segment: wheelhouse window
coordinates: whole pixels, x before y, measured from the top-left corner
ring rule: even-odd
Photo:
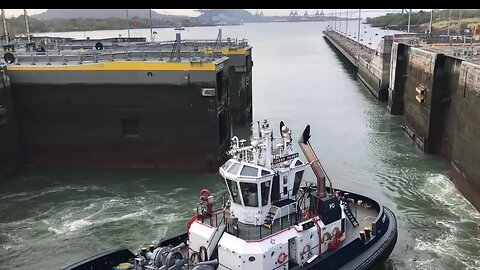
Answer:
[[[255,183],[249,183],[241,182],[240,185],[241,190],[245,206],[254,207],[258,207],[258,197],[257,184]]]
[[[303,171],[299,171],[295,173],[294,182],[294,183],[301,182],[303,175],[304,171],[302,170]]]
[[[233,161],[229,160],[222,165],[222,169],[226,170],[231,164],[232,162]]]
[[[240,175],[245,176],[249,176],[256,177],[258,174],[258,169],[250,166],[244,165],[242,170],[241,171]]]
[[[226,178],[227,186],[232,197],[233,202],[237,204],[241,204],[241,201],[238,188],[236,182],[232,180],[227,179]]]
[[[231,168],[227,171],[232,174],[237,174],[241,166],[241,164],[239,163],[235,163],[230,167]]]
[[[263,176],[271,174],[269,171],[263,170],[261,172],[261,176]]]
[[[295,164],[295,166],[299,166],[304,164],[303,163],[301,160],[297,160]]]
[[[270,191],[270,181],[266,181],[266,182],[261,183],[261,196],[262,206],[264,206],[268,204],[269,195]]]

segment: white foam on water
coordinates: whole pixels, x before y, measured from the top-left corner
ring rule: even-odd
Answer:
[[[17,235],[12,233],[11,231],[9,232],[6,231],[1,234],[6,237],[6,240],[4,244],[3,242],[1,248],[7,251],[15,247],[18,249],[20,247],[21,247],[24,242],[24,239]],[[4,230],[3,228],[2,231]],[[0,268],[1,270],[1,266]]]
[[[92,222],[86,219],[77,219],[79,220],[67,221],[61,224],[58,226],[59,227],[50,225],[48,228],[48,230],[58,235],[61,234],[65,234],[74,232],[80,230],[89,226],[92,225]]]
[[[432,241],[424,241],[420,239],[415,239],[415,245],[414,249],[418,251],[434,254],[432,256],[440,258],[440,259],[431,260],[433,259],[425,260],[420,260],[416,261],[417,265],[416,269],[441,269],[442,265],[444,265],[443,260],[448,260],[448,258],[462,258],[463,256],[459,251],[454,244],[455,238],[452,234],[443,234],[442,237],[437,238]]]
[[[9,242],[16,243],[23,242],[24,240],[23,238],[18,235],[14,234],[10,233],[12,232],[8,232],[3,234],[9,239]]]
[[[179,216],[178,213],[168,213],[170,214],[165,214],[160,216],[159,219],[163,223],[169,223],[174,222],[179,220]],[[186,219],[185,222],[186,224]]]
[[[436,270],[439,268],[435,266],[434,265],[435,259],[423,259],[421,260],[410,260],[411,264],[412,262],[414,266],[414,268],[418,269],[427,270],[433,269],[431,270]],[[409,268],[411,267],[410,265]]]
[[[456,226],[451,221],[439,220],[435,222],[435,224],[445,227],[454,232],[456,232],[458,230]]]
[[[80,220],[75,220],[70,222],[66,222],[64,225],[64,226],[67,230],[68,231],[73,232],[71,231],[76,231],[86,227],[92,224],[92,222],[88,220],[82,219],[78,219]]]
[[[88,210],[95,208],[97,205],[97,204],[93,202],[91,203],[86,207],[83,209]]]
[[[0,197],[0,199],[8,199],[12,198],[25,196],[30,194],[30,192],[20,192],[18,193],[8,194]]]
[[[480,215],[474,208],[461,194],[456,188],[449,178],[440,174],[431,174],[427,176],[426,181],[421,191],[426,195],[433,199],[434,201],[444,209],[446,209],[452,214],[465,221],[480,222]]]
[[[150,210],[155,211],[156,211],[164,209],[171,209],[171,205],[167,204],[159,204],[157,205]]]
[[[116,217],[109,217],[101,219],[94,220],[93,223],[96,224],[102,224],[107,223],[120,221],[129,219],[133,219],[138,218],[147,214],[149,212],[145,209],[140,209],[142,210],[131,213],[126,214]]]
[[[480,222],[480,216],[470,203],[461,195],[454,185],[446,176],[439,174],[433,174],[427,176],[425,184],[421,189],[425,196],[430,198],[434,201],[438,208],[448,211],[450,218],[435,221],[435,224],[441,227],[443,232],[437,238],[422,239],[422,237],[415,239],[415,243],[414,250],[424,252],[431,255],[438,259],[415,260],[415,264],[417,269],[442,269],[447,265],[455,262],[456,265],[461,264],[462,268],[473,269],[478,269],[480,266],[480,256],[469,256],[472,252],[461,248],[465,242],[471,243],[474,247],[479,242],[478,236],[473,235],[465,237],[465,232],[461,232],[458,225],[465,222],[477,224]]]
[[[62,216],[60,219],[60,220],[64,221],[62,220],[67,220],[72,217],[73,213],[74,212],[70,211],[68,212],[63,215]]]
[[[103,201],[91,202],[89,205],[85,207],[74,209],[63,209],[63,211],[57,214],[61,217],[53,217],[50,219],[44,221],[48,226],[48,230],[56,234],[71,234],[92,226],[132,219],[136,219],[148,215],[149,211],[146,209],[144,200],[139,200],[141,204],[138,207],[134,200],[132,205],[132,199],[113,198],[109,198]],[[118,207],[122,208],[127,207],[132,210],[118,212]],[[59,220],[61,224],[57,224]],[[112,216],[117,213],[117,216]]]
[[[175,195],[176,194],[180,192],[186,191],[188,189],[181,187],[173,189],[171,192],[164,194],[167,196]]]
[[[50,187],[46,189],[28,192],[22,192],[8,195],[1,197],[1,199],[5,199],[14,198],[14,201],[25,201],[40,197],[54,193],[60,193],[69,190],[74,190],[80,192],[90,191],[94,190],[105,190],[105,187],[93,186],[68,185],[64,186]],[[15,197],[20,197],[18,198]]]

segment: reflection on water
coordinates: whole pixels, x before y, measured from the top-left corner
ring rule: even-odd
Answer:
[[[377,101],[357,80],[349,65],[336,54],[322,38],[321,30],[325,27],[325,23],[314,22],[310,23],[269,23],[222,27],[224,36],[239,38],[247,37],[253,47],[253,107],[255,120],[269,119],[273,126],[283,120],[292,130],[294,138],[298,138],[306,125],[311,124],[312,143],[325,168],[337,187],[372,196],[392,209],[398,218],[399,234],[398,244],[383,268],[390,269],[480,269],[480,238],[476,229],[480,221],[480,216],[458,192],[448,178],[449,166],[447,162],[435,156],[423,154],[404,133],[401,127],[403,123],[402,117],[389,115],[385,104]],[[152,241],[184,231],[187,220],[195,210],[199,189],[208,187],[218,200],[223,192],[223,184],[216,173],[180,172],[166,172],[147,170],[80,170],[28,168],[0,188],[0,268],[22,268],[55,269],[102,251],[123,246],[136,250],[142,243]],[[198,27],[182,33],[183,38],[215,38],[218,27]],[[116,36],[123,31],[97,31],[88,33],[92,38]],[[157,29],[159,39],[173,39],[175,32],[171,29]],[[252,133],[252,126],[234,128],[237,136],[246,137]],[[72,37],[83,37],[84,32],[68,33]],[[149,30],[144,33],[139,30],[139,35],[149,36]],[[313,174],[309,172],[306,176],[313,178]]]

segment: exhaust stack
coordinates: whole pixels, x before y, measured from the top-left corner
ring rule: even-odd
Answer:
[[[310,134],[310,126],[308,124],[298,142],[300,147],[311,167],[317,179],[317,186],[316,190],[318,198],[325,196],[325,185],[326,175],[319,160],[309,142]]]

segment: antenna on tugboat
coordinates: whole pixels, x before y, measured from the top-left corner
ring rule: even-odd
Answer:
[[[259,139],[261,136],[260,122],[260,121],[257,121],[258,129]]]
[[[6,20],[5,13],[4,9],[1,9],[1,13],[3,24],[5,40],[7,44],[10,44],[8,29],[7,23]]]
[[[29,23],[27,11],[28,10],[24,9],[24,16],[26,28],[27,34],[27,38],[28,42],[31,42],[30,33],[29,27]]]

